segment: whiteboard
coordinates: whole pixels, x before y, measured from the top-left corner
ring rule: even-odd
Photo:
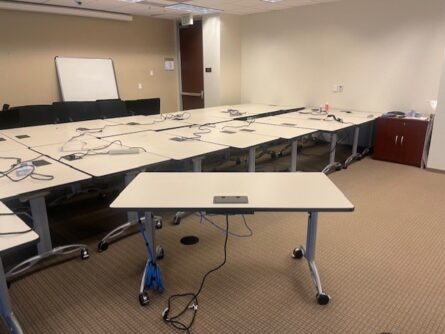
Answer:
[[[60,89],[63,101],[95,101],[101,99],[117,99],[119,96],[112,59],[73,58],[61,57],[55,57],[55,61]]]

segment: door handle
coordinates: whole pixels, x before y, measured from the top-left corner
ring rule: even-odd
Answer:
[[[395,144],[397,144],[398,139],[398,135],[396,135],[395,138]]]
[[[201,97],[199,98],[204,99],[204,91],[199,92],[201,93],[184,92],[181,92],[181,95],[186,96],[197,97]]]
[[[402,136],[401,139],[401,145],[403,145],[404,140],[404,136]]]

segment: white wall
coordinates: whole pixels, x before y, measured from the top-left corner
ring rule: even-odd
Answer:
[[[203,51],[204,73],[204,79],[205,107],[217,106],[221,104],[220,101],[220,20],[219,16],[203,17]],[[205,68],[212,68],[212,73],[205,73]]]
[[[441,79],[437,108],[438,112],[435,118],[430,149],[428,158],[427,167],[432,169],[445,171],[445,152],[444,148],[445,146],[445,62],[444,62]]]
[[[206,16],[203,20],[203,39],[204,67],[212,67],[212,73],[204,73],[205,106],[209,107],[221,105],[235,104],[239,104],[241,100],[241,20],[239,16],[231,15]]]
[[[437,98],[445,41],[445,0],[346,0],[337,2],[293,8],[289,10],[250,15],[242,18],[242,102],[311,105],[320,105],[326,101],[335,107],[382,111],[414,109],[423,113],[430,113],[429,101]],[[331,87],[335,84],[344,84],[344,93],[334,94]]]
[[[221,105],[239,104],[241,101],[241,17],[234,15],[221,15],[221,67],[221,80],[220,84],[221,96]]]

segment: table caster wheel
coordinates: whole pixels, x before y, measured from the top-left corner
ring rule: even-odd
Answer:
[[[295,248],[292,252],[292,257],[296,259],[300,259],[303,258],[304,254],[302,250],[303,249],[297,248]]]
[[[98,247],[98,251],[101,252],[102,252],[108,249],[109,243],[103,240],[99,242]]]
[[[149,302],[150,300],[148,294],[145,292],[143,292],[139,294],[139,301],[141,306],[146,306]]]
[[[156,229],[162,229],[163,225],[163,223],[161,219],[160,219],[156,221],[155,226]]]
[[[174,225],[179,225],[181,221],[181,217],[177,216],[175,216],[172,223]]]
[[[89,257],[89,253],[87,249],[85,248],[83,249],[81,249],[81,259],[84,260],[88,259]]]
[[[156,256],[158,260],[160,260],[164,258],[165,254],[164,249],[160,246],[158,246],[156,250]]]
[[[320,293],[322,294],[317,294],[316,298],[319,305],[326,305],[330,302],[331,298],[329,295],[325,293]]]

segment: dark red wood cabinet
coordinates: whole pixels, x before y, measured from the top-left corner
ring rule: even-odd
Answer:
[[[396,118],[379,118],[377,121],[376,135],[374,143],[374,150],[373,159],[382,160],[421,167],[423,152],[428,125],[428,121],[424,120]]]

